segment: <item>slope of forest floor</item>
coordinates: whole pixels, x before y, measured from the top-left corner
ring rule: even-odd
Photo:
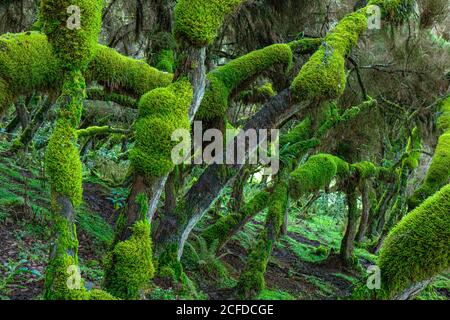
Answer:
[[[49,196],[49,185],[45,178],[45,173],[41,162],[26,156],[5,156],[2,151],[7,150],[9,143],[0,142],[0,192],[0,299],[41,299],[44,285],[44,276],[51,239],[51,224]],[[287,235],[283,236],[273,252],[266,275],[267,289],[262,292],[259,298],[268,300],[275,299],[287,300],[298,299],[344,299],[349,297],[355,284],[362,280],[362,270],[375,262],[376,257],[361,249],[356,250],[361,269],[349,270],[342,266],[333,254],[338,251],[344,223],[332,216],[324,215],[312,215],[292,220]],[[113,237],[113,226],[121,198],[121,190],[110,187],[89,177],[84,185],[84,205],[79,209],[77,217],[78,236],[80,243],[79,255],[82,274],[88,287],[100,287],[103,275],[102,266],[102,259]],[[236,298],[234,287],[244,266],[247,253],[257,234],[263,226],[264,214],[260,214],[226,245],[219,262],[226,268],[226,274],[217,279],[209,279],[200,271],[187,269],[187,274],[194,282],[205,299],[231,299]],[[450,295],[450,274],[440,277],[418,298],[427,299],[448,299]],[[149,298],[158,299],[171,299],[184,298],[177,296],[169,289],[153,288]]]

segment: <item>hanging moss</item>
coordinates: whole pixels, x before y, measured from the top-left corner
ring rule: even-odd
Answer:
[[[188,112],[193,96],[193,92],[192,87],[187,79],[182,79],[165,88],[158,88],[148,93],[141,98],[139,105],[139,119],[135,125],[136,137],[135,147],[130,152],[130,159],[134,170],[142,175],[156,177],[169,173],[173,169],[174,165],[170,154],[177,143],[172,141],[171,137],[174,131],[180,129],[184,129],[189,130],[190,124],[188,117]]]
[[[367,29],[367,18],[364,9],[351,14],[342,19],[334,29],[326,37],[322,45],[318,50],[302,68],[299,74],[294,80],[291,86],[292,91],[300,98],[309,99],[321,98],[331,100],[338,98],[343,94],[346,86],[345,61],[345,57],[357,43],[361,33]]]
[[[42,30],[48,37],[49,42],[53,45],[54,52],[61,62],[64,68],[71,69],[75,66],[83,70],[86,68],[95,55],[99,36],[101,29],[101,19],[103,4],[103,0],[42,0],[40,7],[40,19],[42,23]],[[80,27],[74,29],[68,27],[68,22],[72,14],[67,12],[70,6],[77,6],[80,10]]]
[[[197,114],[197,118],[205,120],[223,116],[226,112],[228,108],[229,97],[233,90],[237,88],[245,81],[253,78],[275,65],[283,65],[288,69],[292,62],[292,52],[289,46],[284,44],[272,45],[263,49],[254,51],[248,54],[229,62],[224,66],[217,68],[207,75],[209,85]]]
[[[140,298],[141,291],[148,285],[154,274],[154,270],[152,258],[152,248],[150,228],[150,223],[145,219],[139,221],[131,228],[132,234],[128,240],[117,243],[107,260],[106,272],[104,285],[108,292],[119,298],[132,300]]]
[[[419,165],[422,147],[422,141],[420,135],[420,133],[417,127],[415,127],[412,132],[410,137],[408,141],[407,150],[407,158],[404,159],[404,165],[408,166],[411,170],[412,170],[416,169]]]
[[[383,286],[389,292],[391,297],[401,292],[414,284],[427,280],[449,268],[450,264],[450,186],[449,184],[409,214],[391,231],[380,252],[379,263],[382,273]]]
[[[230,13],[243,0],[181,0],[177,2],[174,13],[175,19],[174,31],[177,38],[199,46],[205,46],[211,43],[214,39],[226,15]]]
[[[290,186],[290,193],[292,198],[297,199],[303,195],[309,193],[322,189],[328,186],[337,175],[342,176],[348,175],[350,169],[348,164],[340,158],[331,155],[323,154],[313,156],[303,165],[292,173],[289,180]]]

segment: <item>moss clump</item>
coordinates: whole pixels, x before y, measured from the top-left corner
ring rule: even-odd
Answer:
[[[408,141],[407,150],[407,158],[404,159],[404,165],[408,166],[411,170],[412,170],[416,169],[419,165],[422,147],[422,141],[420,135],[420,133],[417,127],[415,127],[412,132],[410,137]]]
[[[17,34],[8,34],[0,36],[0,115],[13,99],[23,94],[28,94],[34,91],[50,91],[59,83],[61,78],[60,66],[57,60],[53,55],[51,47],[48,43],[46,36],[35,32],[29,32]]]
[[[393,296],[401,292],[416,283],[427,280],[449,268],[450,260],[450,185],[448,185],[409,214],[391,231],[381,250],[379,260],[384,288]]]
[[[264,231],[259,237],[256,245],[252,250],[247,259],[246,267],[240,277],[238,285],[238,293],[241,298],[246,299],[250,299],[256,297],[265,287],[265,281],[264,274],[265,274],[272,249],[274,243],[268,239],[267,231]]]
[[[175,22],[174,31],[177,38],[199,46],[205,46],[211,43],[214,39],[226,15],[228,14],[242,2],[242,0],[179,0],[175,8]]]
[[[148,285],[154,274],[154,270],[152,256],[152,247],[150,231],[150,223],[146,220],[140,220],[131,228],[132,232],[131,237],[127,240],[116,244],[113,250],[108,258],[104,285],[108,292],[119,298],[126,299],[138,299],[142,290]]]
[[[407,201],[411,210],[421,204],[426,199],[431,196],[448,183],[450,175],[450,127],[447,123],[449,117],[450,105],[450,97],[441,104],[441,112],[438,121],[438,127],[444,131],[444,134],[440,136],[438,143],[432,162],[422,185],[415,191],[413,196]]]
[[[383,20],[384,18],[387,22],[400,24],[409,18],[415,9],[415,0],[371,0],[367,5],[376,5],[380,7],[382,12]]]
[[[272,45],[263,49],[254,51],[230,62],[224,66],[218,68],[207,75],[209,85],[197,115],[198,119],[210,119],[223,116],[226,112],[228,108],[229,97],[233,90],[239,87],[245,81],[253,78],[275,65],[283,65],[288,69],[292,62],[292,52],[289,46],[284,44]]]
[[[292,173],[289,180],[290,186],[290,193],[292,198],[297,199],[307,193],[317,191],[328,186],[336,176],[345,176],[349,174],[349,166],[346,162],[339,158],[331,155],[321,154],[312,157],[303,165]]]
[[[101,17],[103,5],[103,0],[42,0],[40,8],[40,19],[42,23],[42,30],[48,37],[49,41],[52,45],[55,53],[62,63],[64,68],[70,69],[74,66],[84,70],[95,55],[95,51],[98,47],[98,36],[101,30]],[[77,6],[80,10],[80,28],[69,28],[68,22],[73,14],[67,11],[70,6]]]
[[[3,115],[3,114],[9,105],[12,101],[11,93],[9,88],[7,84],[4,80],[0,78],[0,116]]]
[[[311,135],[311,131],[312,122],[311,118],[308,117],[298,124],[292,129],[287,133],[282,135],[280,138],[280,146],[283,146],[292,145],[296,143],[310,139]]]
[[[173,50],[165,49],[166,50],[162,50],[157,54],[156,61],[156,65],[155,65],[157,69],[164,72],[172,73],[174,72],[175,62],[174,54]]]
[[[171,138],[174,131],[180,129],[184,129],[189,130],[190,124],[188,117],[188,111],[192,100],[193,94],[192,87],[187,79],[183,79],[165,88],[160,88],[153,90],[142,97],[139,104],[139,119],[135,125],[136,135],[136,140],[135,147],[130,152],[130,157],[134,171],[147,176],[157,177],[168,173],[173,169],[174,165],[171,156],[172,149],[176,144]]]
[[[250,252],[245,269],[242,273],[238,285],[238,293],[243,298],[248,299],[257,297],[265,287],[264,273],[265,274],[274,243],[278,239],[283,219],[286,209],[288,201],[288,186],[285,179],[281,178],[276,184],[270,197],[268,214],[266,220],[266,229],[260,234],[256,245]]]
[[[230,236],[242,226],[244,222],[260,212],[266,207],[270,197],[270,193],[266,191],[262,191],[258,193],[249,201],[244,205],[239,213],[232,213],[220,219],[214,224],[206,229],[202,234],[202,238],[210,245],[215,241],[217,242],[219,250],[222,244],[228,240]]]
[[[156,88],[168,86],[172,81],[173,75],[159,71],[142,61],[123,56],[113,49],[104,46],[98,45],[97,52],[93,60],[90,64],[86,74],[87,81],[96,81],[113,90],[119,88],[132,94],[139,97]]]
[[[35,32],[8,34],[0,36],[0,114],[8,104],[20,95],[28,95],[35,91],[45,92],[57,90],[62,86],[63,72],[61,64],[53,52],[46,35]],[[129,94],[138,97],[158,87],[165,87],[172,82],[173,75],[159,71],[142,61],[126,57],[120,54],[113,49],[97,44],[96,54],[85,73],[88,82],[96,81],[111,90],[124,91]]]
[[[438,119],[438,123],[437,126],[439,130],[446,132],[446,131],[450,131],[450,97],[449,97],[443,101],[441,106],[440,115]]]
[[[322,45],[318,50],[303,67],[298,75],[294,80],[291,86],[291,90],[300,98],[309,99],[314,99],[321,98],[331,100],[340,97],[344,91],[346,86],[345,61],[345,57],[357,43],[360,35],[367,27],[367,19],[364,9],[347,16],[339,22],[335,29],[326,36]]]
[[[80,160],[77,142],[78,137],[75,128],[78,127],[81,117],[83,102],[85,95],[85,85],[84,80],[80,72],[71,72],[67,76],[63,86],[62,93],[57,103],[61,107],[59,112],[60,114],[54,130],[49,142],[46,154],[46,169],[49,175],[52,188],[52,192],[62,195],[70,199],[72,203],[75,207],[82,203],[82,165]]]

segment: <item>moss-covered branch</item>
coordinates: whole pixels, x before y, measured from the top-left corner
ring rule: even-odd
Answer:
[[[214,39],[226,15],[236,8],[244,0],[181,0],[177,2],[174,14],[175,14],[175,22],[174,31],[177,38],[199,46],[205,46],[211,43]]]

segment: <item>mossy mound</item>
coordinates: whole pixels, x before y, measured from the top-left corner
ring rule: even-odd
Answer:
[[[182,79],[165,88],[158,88],[148,93],[141,98],[139,105],[139,119],[135,125],[136,135],[136,140],[135,147],[130,152],[130,157],[133,169],[137,172],[146,176],[158,177],[168,173],[173,169],[174,165],[172,158],[172,151],[176,144],[172,139],[173,131],[182,129],[189,130],[190,124],[188,117],[188,112],[193,96],[193,92],[192,87],[187,79]]]

